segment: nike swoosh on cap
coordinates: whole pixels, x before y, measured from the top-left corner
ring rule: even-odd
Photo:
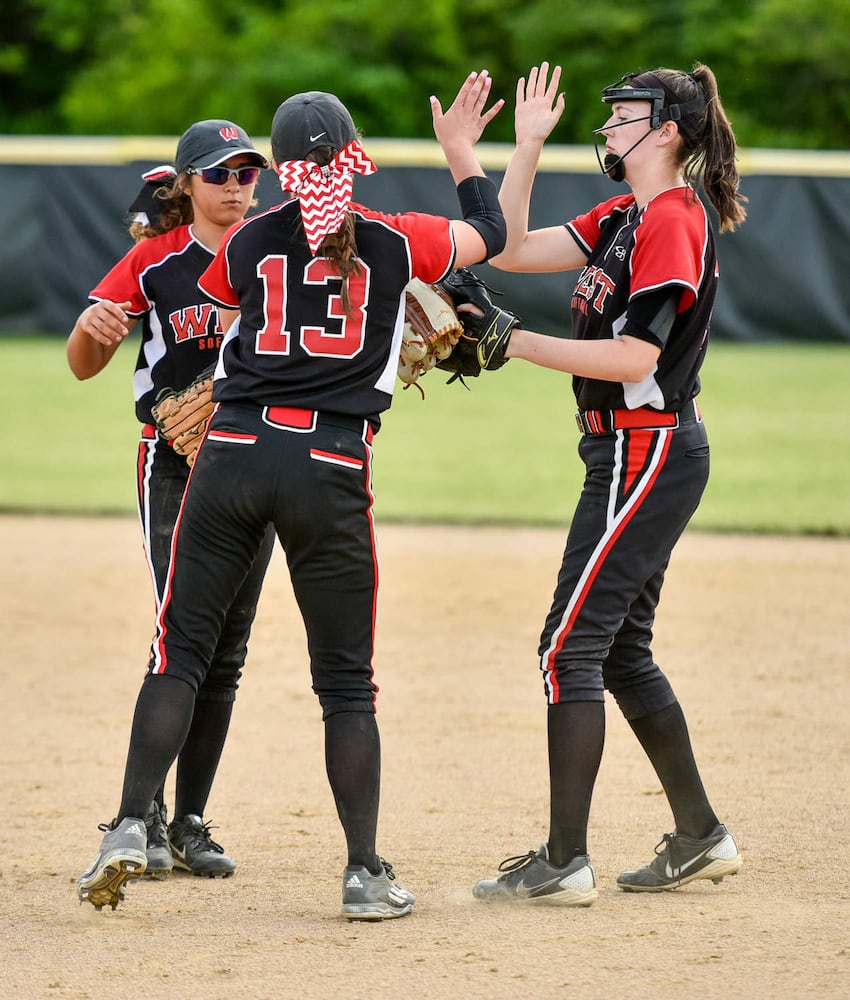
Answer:
[[[314,136],[312,134],[310,137],[310,142],[315,141],[321,137],[322,136],[326,134],[326,131],[323,131]]]

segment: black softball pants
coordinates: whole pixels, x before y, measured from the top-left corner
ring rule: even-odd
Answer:
[[[137,462],[137,502],[146,558],[154,586],[157,615],[160,610],[168,576],[174,531],[190,471],[188,463],[151,429],[147,427],[140,443]],[[247,654],[247,647],[264,578],[274,545],[274,531],[270,528],[258,549],[256,557],[226,612],[204,681],[197,694],[197,701],[225,702],[234,700]]]
[[[293,589],[306,629],[313,687],[327,717],[337,712],[373,711],[377,687],[371,678],[378,577],[371,494],[371,427],[365,419],[295,410],[227,404],[215,411],[193,469],[176,527],[176,541],[151,658],[150,673],[181,677],[196,691],[203,685],[233,600],[248,577],[272,525],[285,551]],[[305,413],[316,419],[303,427]]]
[[[541,635],[539,657],[548,704],[604,700],[604,689],[609,689],[627,720],[642,718],[667,707],[677,700],[666,677],[655,662],[651,648],[655,615],[668,562],[675,544],[699,504],[709,475],[709,449],[705,427],[700,420],[671,429],[638,429],[583,435],[578,450],[587,470],[584,485],[571,524],[551,608]]]

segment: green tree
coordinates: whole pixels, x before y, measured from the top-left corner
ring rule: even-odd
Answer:
[[[217,116],[237,118],[251,132],[266,133],[275,107],[290,93],[310,88],[341,93],[363,131],[373,135],[422,135],[424,121],[430,127],[427,94],[439,90],[445,95],[447,79],[454,87],[465,58],[455,16],[456,0],[395,0],[389,14],[385,0],[338,0],[334,3],[272,5],[250,1],[212,5],[200,0],[145,0],[128,12],[98,44],[103,54],[75,76],[61,103],[69,127],[105,132],[179,131],[192,119]],[[146,29],[151,21],[163,25],[154,35]]]
[[[819,0],[761,0],[753,4],[752,16],[745,19],[740,29],[740,81],[734,93],[740,126],[751,139],[750,144],[769,147],[850,148],[850,63],[847,52],[850,35],[850,2],[826,3]]]
[[[690,68],[697,61],[707,62],[717,74],[721,95],[742,146],[850,148],[849,64],[844,53],[850,32],[850,4],[805,0],[646,0],[638,4],[619,0],[392,0],[217,0],[40,0],[21,0],[5,14],[0,51],[0,131],[87,134],[174,134],[201,117],[232,117],[258,135],[267,134],[273,109],[287,94],[308,88],[339,92],[366,136],[431,137],[429,94],[436,93],[445,104],[468,71],[487,67],[508,106],[487,131],[489,140],[513,139],[512,106],[516,79],[544,59],[561,64],[568,108],[552,139],[557,142],[588,144],[606,114],[599,101],[600,89],[624,73],[664,65]]]

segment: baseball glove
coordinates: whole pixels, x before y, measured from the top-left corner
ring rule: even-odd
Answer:
[[[437,362],[436,368],[452,373],[446,384],[459,380],[467,389],[465,377],[478,377],[481,371],[481,366],[478,359],[476,341],[470,337],[464,331],[451,353],[446,359]],[[464,314],[459,314],[462,323],[466,324],[466,318]]]
[[[508,362],[505,353],[512,330],[522,324],[521,319],[513,313],[502,309],[493,303],[490,290],[482,279],[465,267],[453,271],[438,284],[441,290],[451,298],[463,325],[462,350],[456,348],[448,358],[438,366],[444,369],[455,371],[457,378],[467,375],[476,376],[483,370],[496,370]],[[464,305],[474,306],[478,311],[462,309]]]
[[[209,418],[215,406],[212,400],[213,374],[215,366],[211,365],[197,376],[189,386],[178,393],[171,389],[161,390],[152,408],[152,412],[156,426],[160,433],[171,445],[175,452],[185,457],[189,465],[193,464],[196,452],[204,435]]]
[[[417,380],[425,373],[450,356],[463,332],[463,326],[449,297],[437,285],[429,285],[414,277],[405,288],[405,319],[397,373],[407,390],[412,383],[425,395]]]

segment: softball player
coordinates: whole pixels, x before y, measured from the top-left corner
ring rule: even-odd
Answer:
[[[485,260],[504,246],[504,222],[495,187],[485,176],[472,147],[504,102],[485,110],[491,83],[487,71],[469,76],[446,114],[432,97],[435,130],[458,188],[462,221],[414,213],[390,216],[351,202],[352,174],[374,172],[347,110],[335,96],[320,91],[296,95],[279,106],[272,124],[272,149],[283,189],[297,196],[231,229],[199,285],[221,308],[241,310],[223,343],[213,392],[219,405],[197,457],[182,508],[148,676],[138,697],[119,819],[79,886],[81,897],[97,904],[118,902],[122,885],[142,860],[139,816],[175,754],[190,723],[195,692],[205,682],[223,617],[272,524],[286,553],[294,592],[305,624],[313,687],[323,711],[327,773],[347,843],[342,912],[351,921],[404,917],[415,903],[413,894],[395,884],[393,869],[375,850],[381,760],[372,663],[378,580],[371,480],[372,443],[395,387],[403,325],[405,285],[415,276],[428,283],[442,279],[452,267]],[[167,725],[153,725],[163,705],[169,705]],[[208,599],[195,600],[200,587]]]
[[[655,768],[673,812],[676,832],[664,836],[650,865],[619,875],[618,885],[626,891],[663,891],[703,878],[717,882],[740,869],[742,862],[734,839],[714,813],[701,782],[681,707],[651,652],[653,620],[671,551],[699,503],[709,472],[709,442],[696,399],[717,283],[715,243],[708,217],[694,190],[701,171],[705,192],[719,214],[721,230],[731,230],[744,219],[736,169],[734,135],[721,105],[713,72],[702,64],[691,73],[665,69],[624,78],[602,92],[612,114],[599,132],[607,142],[603,171],[632,188],[564,225],[528,232],[528,204],[541,147],[563,111],[564,97],[556,94],[561,70],[542,63],[517,87],[516,146],[499,193],[509,227],[506,248],[493,265],[522,272],[581,269],[571,300],[574,339],[566,340],[515,329],[505,354],[572,374],[586,478],[571,525],[550,611],[542,632],[539,653],[547,700],[551,800],[549,838],[540,848],[503,862],[498,877],[477,882],[472,892],[481,899],[517,899],[570,906],[591,904],[597,896],[597,881],[587,853],[587,817],[604,743],[604,688],[610,691]]]
[[[179,140],[174,167],[159,167],[145,175],[146,185],[129,210],[142,213],[129,228],[137,243],[90,293],[91,305],[81,313],[68,340],[67,355],[72,372],[82,380],[102,371],[131,330],[141,321],[141,339],[134,377],[136,414],[142,426],[137,462],[137,498],[146,558],[152,578],[158,614],[165,591],[174,528],[190,467],[154,429],[151,407],[164,388],[183,389],[216,359],[224,332],[219,308],[197,289],[198,278],[212,260],[228,227],[243,218],[251,205],[259,170],[269,164],[240,127],[226,120],[207,120],[194,123]],[[202,818],[226,737],[256,604],[274,540],[270,532],[227,611],[208,674],[199,690],[193,720],[178,760],[174,821],[168,826],[162,786],[143,814],[147,831],[146,871],[154,877],[166,877],[174,865],[201,875],[231,875],[236,865],[212,839]]]

